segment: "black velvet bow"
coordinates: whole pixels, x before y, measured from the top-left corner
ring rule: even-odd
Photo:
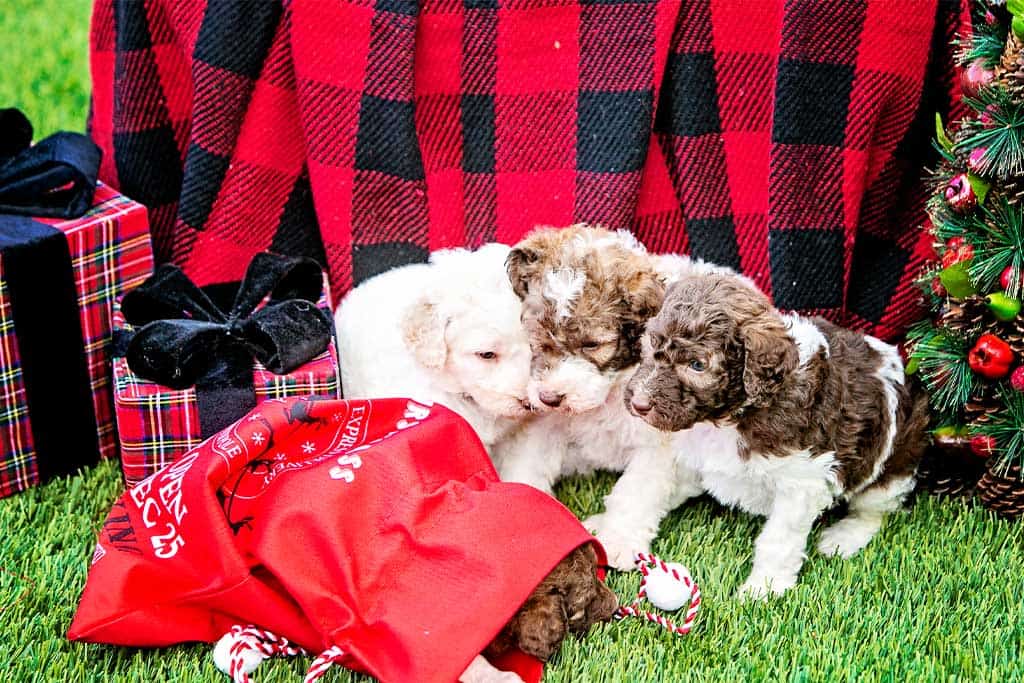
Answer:
[[[221,374],[227,382],[242,375],[252,376],[251,364],[254,357],[273,373],[288,374],[324,351],[332,338],[332,321],[327,313],[316,306],[322,287],[322,270],[312,259],[286,257],[265,252],[256,255],[250,264],[229,312],[225,313],[175,265],[161,265],[142,285],[125,295],[122,306],[126,321],[139,328],[128,344],[125,356],[132,371],[141,377],[175,389],[183,389],[198,383],[208,383]],[[268,294],[271,300],[262,309],[254,310]]]
[[[81,216],[91,205],[101,158],[101,150],[86,136],[78,133],[64,132],[55,133],[31,147],[32,125],[18,109],[0,109],[0,213],[35,216],[68,218]]]

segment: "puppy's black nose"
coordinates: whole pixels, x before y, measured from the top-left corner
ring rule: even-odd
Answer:
[[[652,408],[652,404],[649,397],[635,396],[631,400],[631,407],[638,415],[646,415]]]
[[[539,394],[539,398],[541,402],[550,407],[556,407],[560,405],[565,397],[565,395],[553,392],[545,391],[541,391]]]

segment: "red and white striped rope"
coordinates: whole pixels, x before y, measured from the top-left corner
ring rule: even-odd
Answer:
[[[313,662],[310,666],[302,683],[313,683],[323,676],[329,668],[335,664],[340,664],[347,654],[339,646],[333,646],[320,654]]]
[[[690,575],[680,572],[674,567],[669,566],[665,561],[651,554],[637,553],[634,560],[642,575],[641,584],[637,596],[630,605],[620,606],[614,616],[618,621],[628,616],[641,618],[656,624],[680,636],[685,635],[690,632],[701,603],[701,595],[699,587]],[[646,596],[646,581],[652,567],[657,567],[685,585],[691,592],[690,603],[682,624],[678,625],[661,615],[637,608]]]
[[[234,625],[231,630],[234,640],[229,652],[228,674],[234,683],[253,683],[245,669],[245,653],[249,651],[257,652],[265,658],[276,656],[285,656],[308,655],[307,651],[289,641],[284,637],[254,626],[246,626]],[[332,665],[341,663],[346,653],[338,646],[332,646],[316,657],[310,666],[302,683],[313,683],[321,678]]]

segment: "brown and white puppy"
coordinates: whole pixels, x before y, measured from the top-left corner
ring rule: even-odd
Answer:
[[[678,503],[672,438],[630,415],[623,400],[625,387],[640,357],[640,338],[647,320],[660,309],[667,274],[659,271],[659,263],[631,235],[578,225],[563,229],[539,228],[512,249],[506,262],[513,289],[523,301],[522,318],[530,343],[533,358],[527,396],[541,415],[495,451],[496,464],[503,479],[525,483],[550,492],[554,483],[564,475],[601,469],[624,472],[605,500],[605,512],[583,521],[604,545],[611,566],[631,571],[635,552],[648,552],[663,517]],[[691,266],[688,258],[663,262],[666,270],[682,270]],[[683,498],[700,492],[695,488],[682,493]]]
[[[695,476],[706,491],[725,504],[768,517],[755,545],[753,569],[740,593],[754,597],[782,593],[796,583],[811,526],[821,513],[841,499],[849,502],[849,515],[822,532],[817,548],[826,555],[851,556],[865,546],[880,528],[884,514],[898,508],[915,485],[914,475],[925,445],[926,399],[906,386],[902,361],[896,348],[872,337],[842,329],[824,320],[781,315],[749,281],[725,273],[684,277],[669,287],[661,311],[647,324],[641,364],[628,384],[625,400],[631,411],[659,429],[691,435],[687,449],[678,451],[678,474],[689,488]]]
[[[610,620],[618,607],[618,598],[597,575],[597,556],[592,544],[588,543],[575,549],[560,562],[535,589],[509,622],[487,647],[483,654],[494,657],[516,648],[545,662],[558,651],[563,640],[570,634],[583,638],[593,624]],[[489,683],[493,681],[521,681],[517,674],[497,671],[482,656],[476,658],[459,679],[464,683]]]

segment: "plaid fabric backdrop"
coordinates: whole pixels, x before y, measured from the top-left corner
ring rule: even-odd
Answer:
[[[633,231],[655,251],[684,251],[744,270],[784,308],[823,314],[833,320],[891,338],[918,314],[912,279],[929,249],[918,227],[924,220],[921,180],[935,113],[951,106],[951,38],[963,12],[958,0],[404,0],[292,0],[282,3],[208,3],[198,0],[96,0],[91,34],[93,95],[90,131],[105,153],[101,176],[150,207],[158,260],[174,260],[199,283],[237,279],[255,251],[267,249],[316,257],[328,265],[336,294],[391,266],[424,259],[435,248],[492,241],[514,242],[535,225],[588,221]]]
[[[110,378],[110,348],[111,316],[115,298],[127,290],[141,283],[152,271],[153,263],[145,208],[103,185],[97,188],[94,207],[78,219],[36,219],[64,231],[67,236],[77,290],[84,345],[98,429],[101,457],[112,457],[117,451]],[[6,282],[0,268],[0,498],[39,484],[38,462],[34,448],[16,337]]]
[[[122,469],[127,484],[131,486],[160,470],[201,442],[199,413],[195,389],[175,390],[141,378],[131,371],[124,357],[113,358],[114,392],[118,436],[120,440]],[[293,372],[285,375],[276,375],[254,360],[254,386],[257,403],[272,398],[299,397],[313,395],[334,399],[341,398],[340,374],[336,346],[333,338],[328,349]],[[114,329],[130,331],[132,327],[125,322],[118,299],[114,308]],[[330,312],[332,302],[327,276],[318,306]]]

